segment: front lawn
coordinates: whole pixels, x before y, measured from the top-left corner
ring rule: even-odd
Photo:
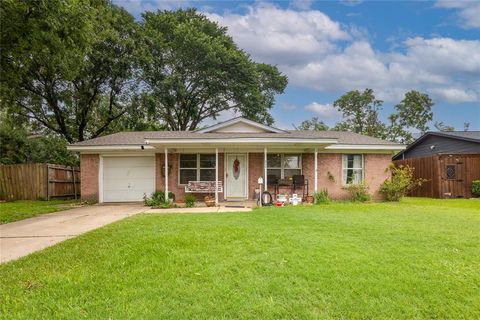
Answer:
[[[162,214],[138,215],[52,247],[22,259],[0,266],[0,311],[7,318],[43,318],[54,319],[92,318],[103,319],[149,318],[184,319],[238,318],[251,319],[380,319],[390,318],[401,319],[480,319],[480,202],[473,200],[441,200],[407,199],[400,203],[380,203],[362,204],[338,203],[321,206],[256,209],[252,213],[198,214]]]
[[[0,202],[0,224],[3,224],[24,219],[33,217],[41,214],[55,212],[67,209],[80,202],[77,200],[57,200],[43,201],[37,200],[33,201],[27,200],[22,201],[8,202]]]

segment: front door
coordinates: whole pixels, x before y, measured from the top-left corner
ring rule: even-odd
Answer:
[[[465,171],[464,158],[460,157],[450,156],[443,156],[441,159],[441,167],[443,172],[441,176],[442,182],[442,196],[446,198],[466,198],[465,180]]]
[[[231,200],[240,199],[245,199],[247,196],[247,156],[244,154],[226,154],[226,198]]]

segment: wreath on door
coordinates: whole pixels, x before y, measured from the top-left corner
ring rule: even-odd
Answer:
[[[240,173],[240,162],[237,157],[233,163],[233,174],[235,179],[238,180]]]

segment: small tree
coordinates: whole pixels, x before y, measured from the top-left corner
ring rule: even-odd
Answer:
[[[388,201],[398,201],[405,196],[412,190],[417,187],[419,187],[428,180],[422,178],[414,179],[414,168],[407,165],[406,166],[400,165],[401,166],[396,166],[392,164],[387,170],[391,170],[391,178],[384,181],[380,188],[380,192],[385,195],[385,199]]]

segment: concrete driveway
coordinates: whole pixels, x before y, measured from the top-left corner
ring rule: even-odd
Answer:
[[[41,215],[33,218],[2,225],[0,225],[0,263],[10,261],[53,245],[57,243],[94,229],[142,212],[149,210],[140,203],[132,204],[119,204],[87,206],[54,213]]]

